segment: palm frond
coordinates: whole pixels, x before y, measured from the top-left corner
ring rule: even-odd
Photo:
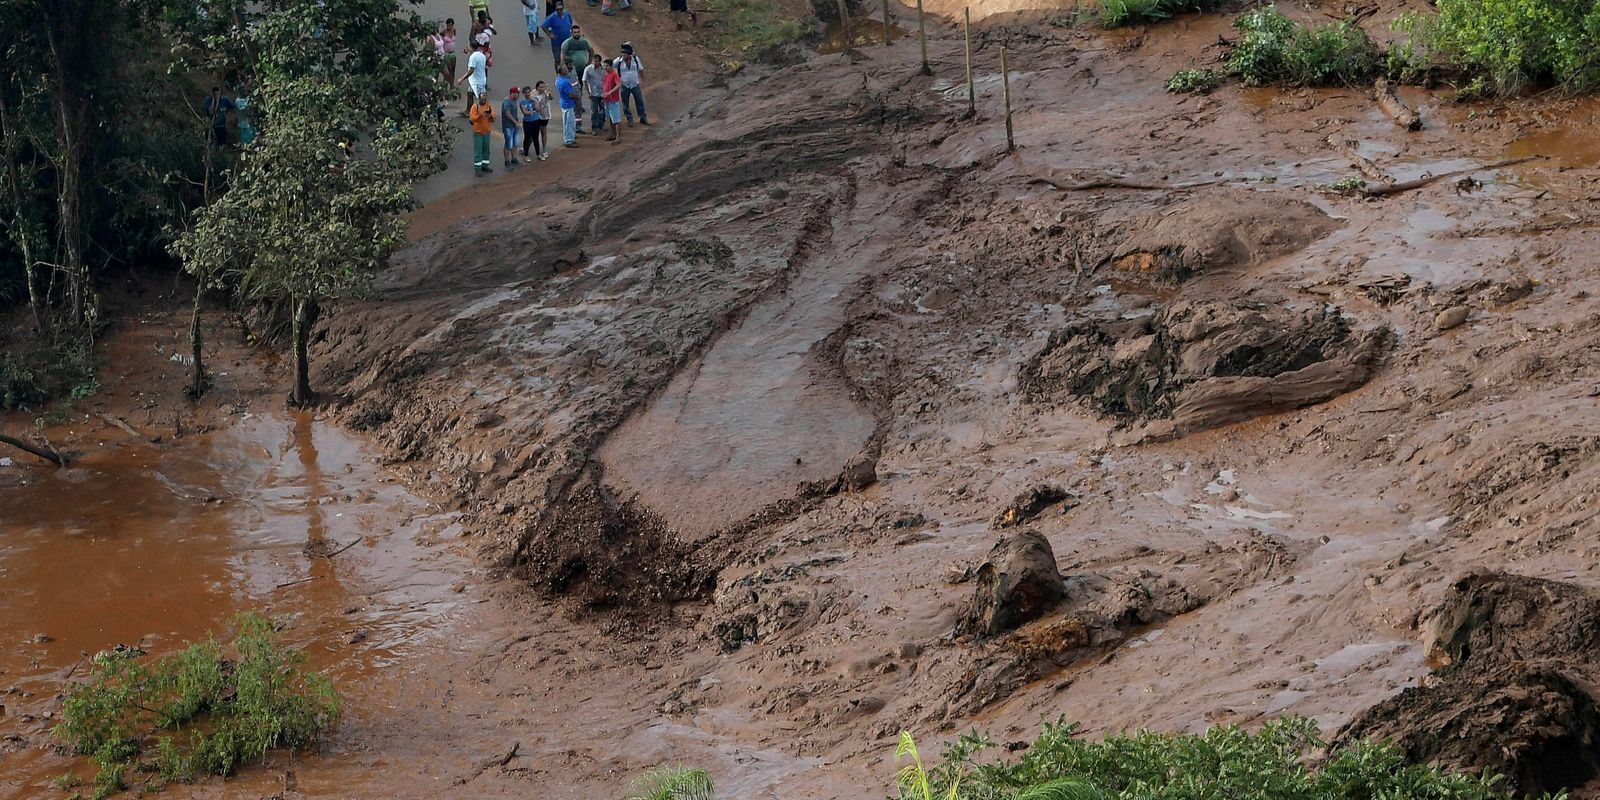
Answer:
[[[715,800],[713,782],[708,773],[701,769],[686,767],[669,767],[650,771],[634,782],[622,800]]]
[[[1014,800],[1101,800],[1103,795],[1095,786],[1081,779],[1073,778],[1063,778],[1035,785],[1023,790],[1015,796]]]

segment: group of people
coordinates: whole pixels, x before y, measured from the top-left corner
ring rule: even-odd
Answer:
[[[471,0],[472,30],[467,43],[468,54],[465,72],[456,77],[455,43],[457,35],[453,18],[430,38],[437,52],[447,83],[467,85],[467,108],[461,113],[472,122],[475,175],[490,173],[491,134],[496,120],[501,125],[503,168],[509,170],[521,166],[523,159],[546,160],[549,154],[547,127],[554,118],[552,106],[560,112],[564,147],[577,147],[587,106],[591,133],[596,136],[610,129],[609,141],[614,144],[620,140],[619,126],[632,126],[636,114],[641,125],[650,126],[642,91],[644,66],[630,42],[621,43],[619,56],[608,60],[598,52],[560,0],[548,0],[548,13],[539,18],[538,0],[522,0],[532,47],[548,36],[556,74],[553,92],[542,80],[529,85],[511,86],[496,110],[489,96],[489,71],[493,64],[492,38],[497,34],[485,0]]]

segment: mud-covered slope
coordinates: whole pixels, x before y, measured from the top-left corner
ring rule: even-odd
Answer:
[[[937,76],[918,76],[915,43],[827,57],[711,90],[689,116],[607,165],[606,180],[568,182],[417,244],[386,280],[387,299],[332,314],[319,376],[344,394],[343,417],[427,472],[492,558],[559,607],[611,609],[573,622],[530,615],[527,638],[484,660],[481,681],[515,699],[535,681],[558,692],[570,680],[613,699],[600,710],[561,714],[506,700],[545,733],[534,751],[572,766],[556,789],[578,797],[656,762],[702,762],[738,797],[759,797],[800,771],[819,797],[856,797],[890,773],[881,760],[902,727],[930,736],[975,722],[1016,740],[1042,717],[1072,716],[1097,731],[1137,725],[1179,730],[1302,712],[1331,728],[1427,676],[1419,621],[1461,574],[1485,565],[1594,589],[1600,537],[1591,502],[1600,490],[1600,312],[1592,230],[1563,215],[1593,171],[1484,172],[1472,193],[1443,183],[1369,202],[1322,190],[1350,169],[1327,135],[1355,139],[1398,177],[1497,159],[1527,108],[1472,116],[1430,106],[1424,132],[1399,131],[1359,92],[1222,91],[1209,97],[1169,97],[1160,82],[1226,30],[1225,18],[1191,18],[1127,39],[1046,26],[980,31],[976,52],[981,114],[966,119],[959,44],[943,33],[931,43]],[[1060,599],[1015,630],[956,631],[1003,524],[1043,535],[1064,579]],[[1019,149],[1005,153],[995,71],[999,46],[1007,45]],[[616,744],[576,762],[561,753],[599,732]],[[628,656],[546,653],[551,637]],[[1561,784],[1535,763],[1526,785]]]

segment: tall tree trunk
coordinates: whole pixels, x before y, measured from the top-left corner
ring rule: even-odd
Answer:
[[[192,309],[190,332],[190,341],[192,350],[193,368],[190,385],[186,393],[193,399],[199,399],[204,393],[207,387],[207,378],[203,363],[203,339],[201,323],[201,302],[205,287],[204,282],[197,282]]]
[[[36,267],[38,262],[35,238],[42,227],[37,220],[32,174],[24,178],[24,168],[34,170],[35,164],[30,156],[28,164],[23,163],[23,151],[26,141],[16,119],[4,91],[0,89],[0,138],[4,143],[4,157],[5,163],[4,184],[0,186],[0,203],[10,209],[10,237],[20,251],[34,333],[42,333],[44,329],[41,313],[46,299],[41,296]]]
[[[294,384],[289,403],[297,407],[306,407],[314,403],[315,397],[309,385],[309,366],[308,349],[309,329],[312,324],[314,302],[302,296],[296,296],[294,300],[294,310],[292,333],[294,356]]]
[[[52,102],[57,118],[57,145],[56,154],[58,227],[62,243],[59,261],[65,276],[69,319],[80,326],[89,320],[91,291],[87,266],[86,171],[91,152],[90,87],[92,54],[85,27],[109,21],[83,0],[70,0],[57,3],[56,13],[50,15],[45,24],[48,32],[54,89]]]

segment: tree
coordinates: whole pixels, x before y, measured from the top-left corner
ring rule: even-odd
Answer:
[[[265,80],[256,99],[269,121],[254,144],[242,154],[226,194],[200,211],[194,229],[180,236],[174,246],[189,273],[214,279],[233,278],[240,297],[248,301],[287,301],[291,309],[294,374],[289,402],[300,407],[315,401],[309,380],[309,333],[321,301],[361,290],[392,253],[404,244],[406,225],[403,215],[417,206],[411,191],[413,183],[440,168],[444,154],[441,122],[428,113],[409,120],[387,120],[363,136],[332,111],[343,108],[348,87],[316,76]]]

